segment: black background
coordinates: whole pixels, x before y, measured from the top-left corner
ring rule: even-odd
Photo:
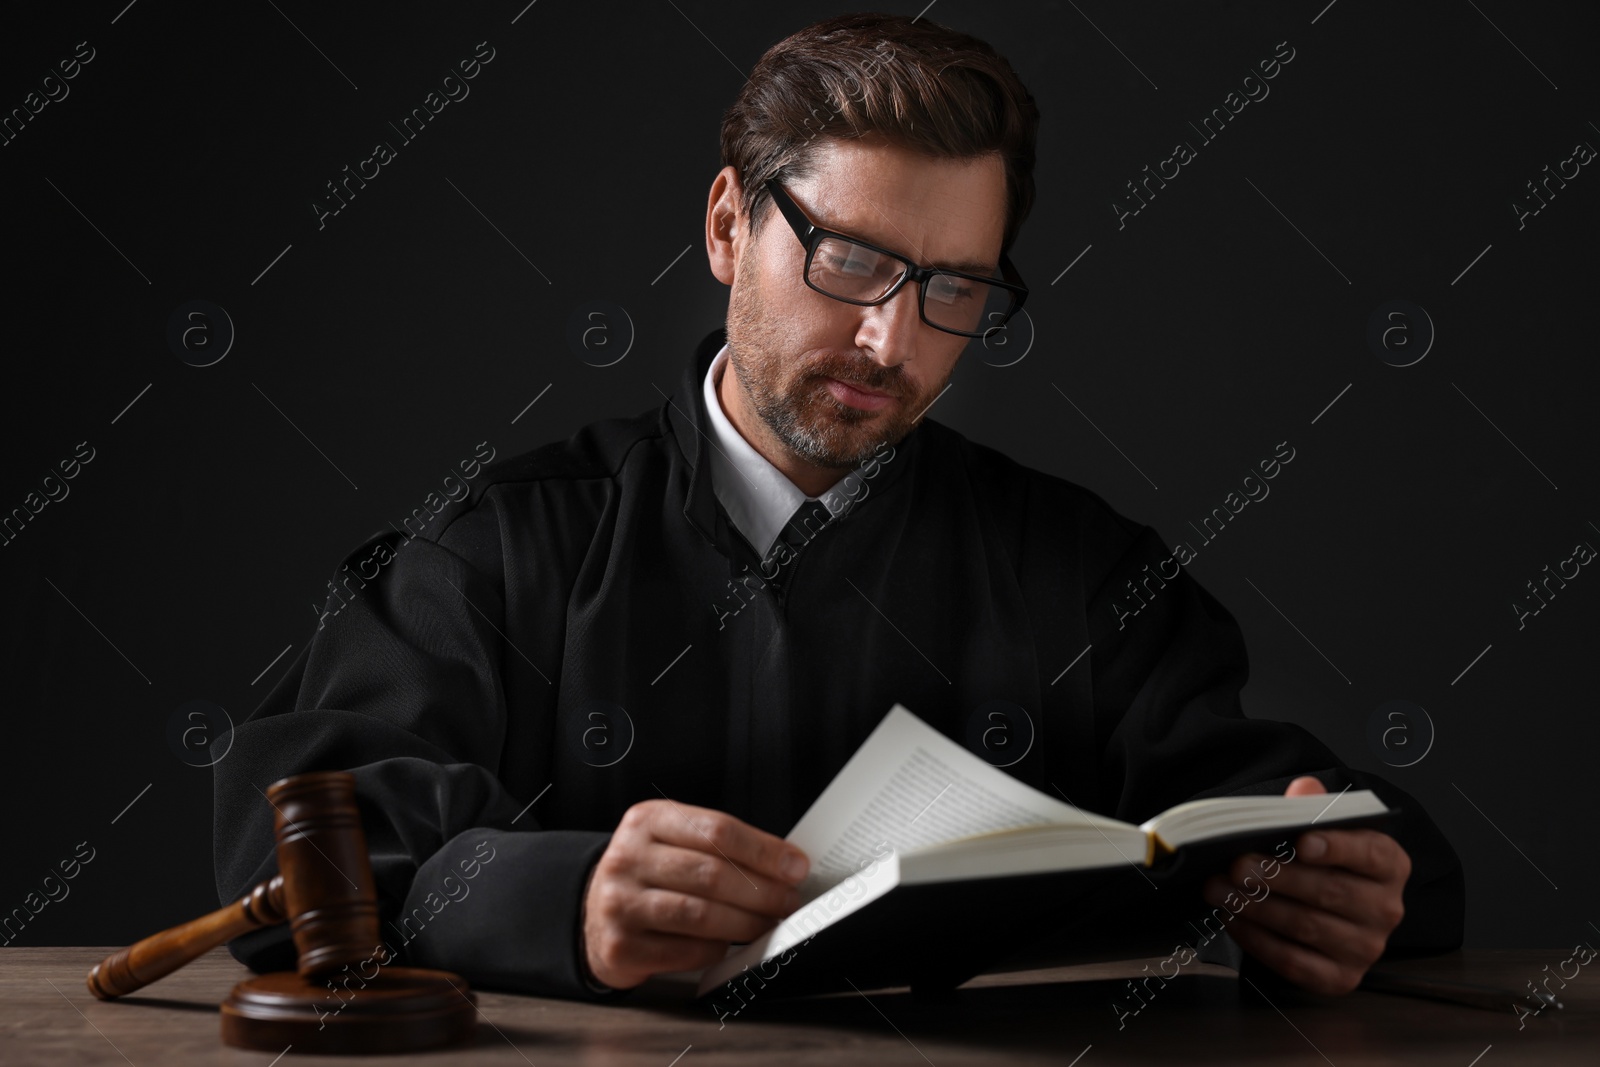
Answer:
[[[96,456],[1,552],[6,859],[0,913],[8,913],[84,840],[96,857],[12,944],[119,944],[213,908],[210,771],[186,765],[167,741],[168,722],[188,700],[211,700],[242,721],[310,636],[329,575],[360,540],[415,509],[482,440],[509,454],[660,403],[698,339],[721,323],[727,292],[707,270],[702,229],[721,116],[761,51],[804,24],[848,8],[675,0],[428,5],[192,4],[114,1],[8,15],[0,46],[0,109],[8,113],[84,40],[96,56],[0,153],[6,268],[2,516],[86,440]],[[1011,60],[1041,106],[1037,206],[1012,254],[1031,287],[1032,348],[1011,367],[966,357],[933,415],[1027,464],[1087,486],[1176,543],[1285,440],[1297,457],[1189,567],[1243,625],[1253,659],[1246,711],[1305,724],[1353,766],[1383,773],[1425,805],[1462,854],[1469,884],[1467,946],[1566,946],[1593,936],[1600,865],[1592,845],[1597,577],[1589,566],[1520,631],[1511,606],[1529,580],[1600,537],[1595,481],[1594,249],[1600,180],[1586,167],[1520,227],[1512,203],[1581,141],[1600,146],[1592,22],[1582,3],[1006,3],[940,0],[925,16],[986,38]],[[594,299],[624,307],[636,333],[627,357],[604,369],[584,363],[565,340],[573,310]],[[220,363],[191,367],[166,342],[172,312],[196,298],[225,307],[238,336]],[[1392,367],[1367,342],[1369,316],[1393,299],[1423,307],[1438,336],[1420,363]],[[1437,735],[1421,762],[1389,768],[1367,734],[1374,711],[1393,699],[1424,707]],[[485,40],[495,57],[410,145],[388,130]],[[1207,145],[1191,130],[1286,40],[1295,58]],[[383,139],[398,157],[320,229],[311,203]],[[1198,156],[1120,228],[1112,204],[1184,139]],[[1391,762],[1425,748],[1420,718]]]

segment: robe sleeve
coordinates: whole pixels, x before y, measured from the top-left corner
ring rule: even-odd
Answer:
[[[308,643],[259,708],[234,731],[231,750],[214,767],[214,857],[219,897],[230,902],[276,871],[272,810],[262,791],[279,777],[315,770],[348,770],[353,774],[379,900],[384,942],[402,963],[454,971],[475,986],[544,995],[595,999],[618,993],[590,984],[577,947],[586,878],[610,839],[609,833],[541,828],[527,797],[512,796],[497,777],[508,718],[501,669],[507,650],[500,581],[439,542],[385,533],[348,555],[339,583],[383,541],[393,553],[376,578],[330,606]],[[286,926],[257,931],[229,943],[235,957],[256,971],[293,969],[296,955]]]
[[[1129,526],[1132,542],[1087,603],[1102,811],[1136,825],[1185,800],[1228,795],[1281,795],[1295,776],[1312,775],[1333,795],[1346,787],[1371,790],[1389,807],[1403,809],[1388,831],[1408,853],[1413,869],[1403,892],[1404,918],[1390,936],[1385,957],[1454,950],[1463,940],[1465,900],[1463,868],[1452,846],[1414,798],[1377,775],[1350,769],[1306,729],[1291,723],[1245,717],[1239,696],[1249,672],[1242,632],[1232,615],[1181,567],[1167,563],[1174,555],[1149,526]],[[1143,601],[1127,588],[1132,580]]]

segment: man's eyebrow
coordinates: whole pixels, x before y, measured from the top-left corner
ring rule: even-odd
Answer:
[[[973,260],[930,264],[935,269],[942,269],[994,278],[999,276],[998,263]],[[817,224],[822,228],[847,235],[884,249],[899,251],[892,243],[883,241],[864,235],[860,231],[834,225],[829,221],[818,220]],[[915,261],[916,257],[904,252],[900,252]]]
[[[969,261],[962,261],[955,263],[934,265],[942,268],[966,273],[992,277],[998,277],[998,264]]]
[[[973,260],[960,260],[962,261],[935,263],[929,265],[935,269],[943,269],[989,277],[998,277],[998,267],[996,263]],[[892,244],[864,237],[860,239],[892,251],[899,251]],[[916,257],[902,251],[902,253],[915,261]],[[850,232],[842,230],[838,232]]]

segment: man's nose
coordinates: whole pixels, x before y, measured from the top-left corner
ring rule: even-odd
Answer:
[[[909,281],[887,301],[879,305],[862,308],[863,314],[856,340],[857,346],[873,353],[875,360],[882,365],[891,366],[913,357],[923,324],[920,317],[919,302],[920,294],[917,283]]]

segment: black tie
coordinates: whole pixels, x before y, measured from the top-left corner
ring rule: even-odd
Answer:
[[[809,498],[799,506],[779,533],[777,541],[769,552],[767,570],[776,570],[776,574],[769,580],[782,588],[793,572],[797,561],[792,557],[802,552],[814,537],[832,521],[832,515],[828,508],[819,500]]]

